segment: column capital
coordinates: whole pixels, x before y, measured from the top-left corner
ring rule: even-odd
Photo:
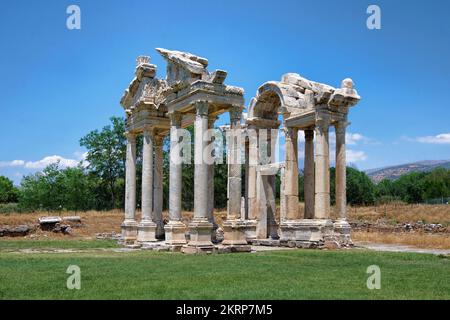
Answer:
[[[305,140],[308,141],[309,141],[313,140],[314,136],[314,130],[312,129],[306,129],[308,130],[304,130]]]
[[[128,131],[124,133],[124,134],[126,138],[129,143],[136,143],[136,134]]]
[[[316,127],[322,130],[327,130],[331,123],[331,119],[330,115],[326,114],[318,114],[316,118]]]
[[[164,137],[160,135],[155,134],[154,137],[154,146],[155,148],[162,147],[163,145],[163,143]]]
[[[338,122],[334,123],[335,130],[337,134],[340,133],[345,133],[345,131],[347,126],[351,123],[346,120],[342,120],[340,121],[336,121]]]
[[[144,136],[148,136],[153,137],[154,135],[154,128],[153,126],[149,126],[147,125],[143,127],[143,134]]]
[[[180,126],[181,124],[182,117],[183,115],[181,113],[177,112],[169,112],[168,115],[170,119],[171,125],[174,126]]]
[[[209,103],[208,101],[199,100],[194,102],[194,106],[196,110],[196,115],[200,116],[204,116],[208,115]]]
[[[218,116],[211,116],[209,117],[208,118],[208,128],[212,128],[215,122],[218,118]]]
[[[283,127],[282,129],[285,135],[285,139],[289,139],[291,140],[297,137],[296,135],[298,135],[298,128],[292,127]]]
[[[232,105],[229,110],[230,118],[231,121],[240,121],[242,116],[242,114],[243,106],[237,105]]]

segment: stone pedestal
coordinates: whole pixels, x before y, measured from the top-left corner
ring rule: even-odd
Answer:
[[[180,221],[170,221],[169,223],[164,226],[165,234],[165,243],[172,246],[181,246],[186,244],[187,243],[185,234],[186,230],[186,226]]]
[[[203,218],[199,219],[194,218],[189,225],[190,240],[188,244],[189,247],[197,247],[200,251],[208,250],[212,250],[214,246],[211,241],[211,233],[213,228],[213,224],[208,221],[209,220]]]
[[[246,232],[247,224],[242,220],[228,220],[223,223],[222,227],[224,231],[224,241],[221,243],[224,245],[247,245]]]
[[[156,236],[157,228],[157,224],[150,220],[142,220],[138,225],[137,241],[142,243],[143,242],[156,242],[157,240]]]
[[[138,224],[136,221],[132,220],[126,220],[121,224],[122,236],[124,244],[134,243],[136,241],[138,233]]]
[[[344,219],[340,219],[334,222],[334,236],[341,246],[352,246],[353,244],[352,240],[351,239],[351,227],[349,223],[345,220]]]
[[[256,233],[257,227],[257,220],[246,220],[244,221],[245,225],[245,234],[247,242],[247,243],[251,243],[252,241],[257,239],[257,231]]]
[[[300,220],[286,220],[281,222],[280,227],[280,242],[285,243],[291,241],[300,242],[305,242],[319,244],[325,241],[329,238],[333,236],[333,224],[331,220],[325,219],[304,219]]]

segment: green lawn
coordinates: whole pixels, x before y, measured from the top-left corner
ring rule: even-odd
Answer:
[[[78,253],[27,253],[7,252],[16,248],[77,248],[84,249],[116,246],[111,241],[10,241],[0,240],[0,299],[7,299],[209,299],[450,299],[450,259],[433,255],[402,253],[383,253],[356,250],[346,251],[323,251],[311,250],[277,251],[247,254],[232,254],[195,256],[176,253],[159,253],[150,251],[124,252],[94,251]],[[67,276],[66,270],[69,265],[78,265],[81,269],[81,290],[67,290],[66,285]],[[366,270],[369,265],[379,265],[382,274],[380,290],[369,290],[366,286],[367,277]]]

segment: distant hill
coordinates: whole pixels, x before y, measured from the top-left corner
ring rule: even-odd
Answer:
[[[433,170],[437,168],[443,168],[450,169],[450,160],[427,160],[418,162],[387,167],[368,170],[365,171],[368,176],[375,182],[379,182],[384,179],[389,179],[393,180],[398,178],[402,175],[412,172],[428,172]]]

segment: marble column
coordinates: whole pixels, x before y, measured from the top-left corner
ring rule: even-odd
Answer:
[[[208,166],[204,158],[204,150],[209,142],[206,138],[206,132],[208,128],[208,113],[209,103],[206,101],[196,101],[194,105],[196,112],[194,131],[195,136],[194,155],[195,166],[194,183],[194,217],[189,225],[190,239],[187,250],[192,250],[192,252],[205,251],[212,250],[213,246],[211,240],[211,234],[213,226],[208,217],[208,197],[209,193],[208,182]]]
[[[340,237],[340,242],[343,244],[347,244],[351,243],[350,236],[351,227],[347,221],[346,204],[347,206],[346,197],[346,151],[345,142],[346,128],[349,123],[345,120],[335,123],[336,141],[336,160],[335,183],[336,212],[338,219],[334,224],[335,231]]]
[[[125,197],[125,219],[121,226],[122,232],[122,236],[125,243],[134,242],[137,237],[137,223],[135,219],[136,203],[136,138],[135,134],[127,132],[126,135],[127,139],[126,154],[126,174]]]
[[[248,200],[249,196],[249,141],[248,137],[246,137],[245,142],[245,157],[244,178],[244,191],[245,189],[244,198],[244,210],[241,214],[241,218],[245,220],[249,219],[249,204]]]
[[[345,134],[347,122],[340,121],[335,124],[336,140],[336,167],[335,176],[336,208],[338,218],[346,221],[346,157]]]
[[[256,220],[258,215],[257,192],[257,176],[258,154],[258,138],[257,131],[253,126],[248,129],[249,140],[249,144],[248,155],[249,159],[248,174],[248,220]]]
[[[138,236],[137,240],[140,242],[156,241],[156,225],[152,220],[153,198],[153,141],[154,139],[153,128],[149,127],[145,127],[143,131],[143,151],[142,174],[142,219],[138,226]]]
[[[153,220],[156,224],[157,227],[156,232],[156,239],[162,239],[164,235],[164,225],[162,216],[163,204],[163,137],[156,134],[154,142],[154,151],[155,155],[154,162],[154,172],[153,203]]]
[[[314,137],[314,130],[304,130],[305,137],[305,141],[304,174],[304,196],[305,202],[304,217],[306,219],[314,219],[314,199],[315,195],[314,170],[314,145],[313,141]]]
[[[241,128],[242,106],[232,106],[229,111],[230,117],[230,137],[228,147],[229,160],[228,167],[228,201],[227,218],[225,222],[223,222],[224,236],[223,245],[229,245],[241,251],[249,251],[250,247],[247,245],[246,230],[246,225],[244,221],[241,217],[241,196],[242,182],[241,171],[242,167],[241,152],[242,144],[241,146],[242,132]]]
[[[284,189],[286,216],[287,220],[293,220],[300,219],[299,213],[298,194],[298,146],[297,142],[298,130],[297,128],[285,127],[285,164]]]
[[[329,126],[330,122],[328,117],[323,117],[316,121],[316,142],[315,165],[315,210],[314,215],[315,219],[330,219],[330,181],[329,158]]]
[[[182,115],[178,113],[169,114],[171,123],[170,130],[170,162],[169,185],[169,223],[165,225],[166,243],[170,245],[182,245],[186,244],[186,240],[185,236],[186,226],[182,223],[181,208],[182,165],[181,148],[180,142],[181,134],[181,123]]]
[[[214,163],[208,164],[208,219],[213,225],[213,233],[212,237],[215,239],[214,233],[218,226],[215,222],[214,215]],[[209,118],[208,123],[208,130],[214,130],[214,124],[217,118],[216,116]],[[211,149],[214,145],[214,139],[213,132],[211,131]],[[211,150],[211,156],[215,159],[216,154],[214,149]]]
[[[230,136],[228,148],[230,162],[228,165],[228,192],[229,196],[228,203],[228,215],[227,219],[233,220],[240,219],[241,213],[241,183],[242,185],[241,170],[240,147],[239,142],[241,139],[241,125],[240,125],[242,109],[239,107],[233,107],[230,111],[230,120],[231,124],[230,129]]]

